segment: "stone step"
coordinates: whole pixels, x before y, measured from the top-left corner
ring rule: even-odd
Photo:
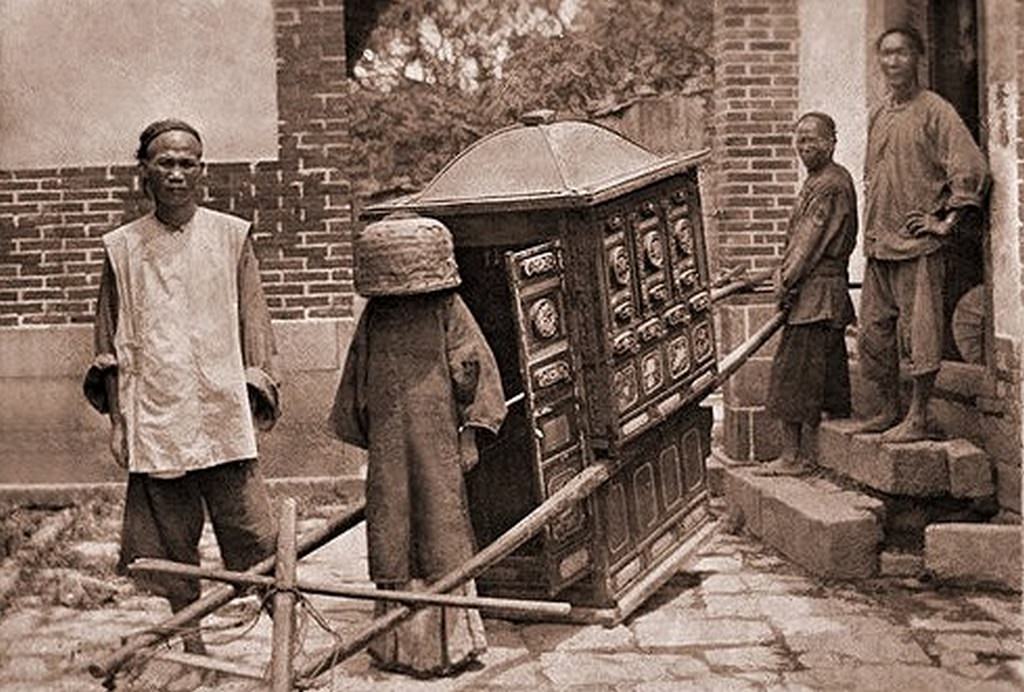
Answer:
[[[723,469],[724,487],[730,522],[736,528],[742,527],[818,577],[852,579],[869,578],[877,575],[879,546],[883,536],[884,506],[882,502],[859,492],[846,490],[822,478],[767,477],[756,475],[750,466],[728,466]]]
[[[887,577],[898,577],[919,578],[925,575],[925,567],[924,556],[918,552],[891,550],[883,550],[879,556],[879,568],[880,576]]]
[[[1022,530],[1020,525],[1001,525],[966,523],[941,523],[929,525],[925,531],[925,568],[938,580],[966,586],[985,586],[1020,592],[1022,585]]]
[[[853,429],[858,423],[852,420],[823,421],[818,430],[817,462],[821,466],[875,490],[892,495],[919,497],[949,497],[967,499],[990,497],[995,493],[992,463],[986,453],[970,442],[962,439],[891,444],[882,442],[878,434],[854,434]]]

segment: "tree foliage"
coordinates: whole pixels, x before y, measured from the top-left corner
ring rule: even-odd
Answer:
[[[453,156],[484,134],[514,122],[524,112],[539,108],[554,109],[561,117],[595,117],[644,96],[681,94],[707,87],[711,80],[711,8],[702,0],[408,0],[393,3],[382,13],[350,82],[347,119],[354,144],[355,179],[364,193],[375,196],[421,187]]]

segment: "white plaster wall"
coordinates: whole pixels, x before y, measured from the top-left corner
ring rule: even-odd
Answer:
[[[800,43],[799,50],[799,111],[818,110],[830,115],[836,120],[838,141],[834,159],[849,170],[857,187],[859,210],[863,219],[863,173],[868,125],[867,56],[865,37],[869,0],[849,0],[842,2],[831,0],[799,0]],[[863,275],[864,261],[859,242],[850,263],[851,280],[860,281]]]
[[[1019,215],[1018,160],[1016,136],[1018,129],[1019,76],[1017,70],[1015,48],[1017,44],[1018,25],[1016,4],[998,0],[981,2],[979,22],[981,27],[985,92],[985,125],[987,132],[987,151],[993,179],[989,221],[990,272],[993,279],[994,334],[1019,342],[1024,334],[1024,308],[1021,304],[1020,292],[1022,267],[1019,252],[1019,239],[1024,233]]]
[[[131,163],[139,131],[154,119],[176,116],[193,122],[209,142],[207,161],[274,159],[277,155],[276,57],[273,0],[0,0],[0,170]]]

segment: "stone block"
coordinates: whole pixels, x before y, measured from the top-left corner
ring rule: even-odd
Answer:
[[[771,478],[771,485],[765,489],[761,504],[761,521],[764,541],[813,573],[821,577],[847,579],[867,578],[876,575],[878,545],[882,536],[878,517],[866,508],[875,502],[859,494],[843,490],[824,481],[811,485],[798,478]]]
[[[109,422],[86,404],[81,392],[81,379],[91,358],[91,327],[56,327],[5,330],[0,343],[0,390],[19,405],[0,408],[0,484],[29,483],[33,484],[88,483],[122,480],[123,472],[110,461],[108,449]],[[282,400],[285,413],[272,434],[260,436],[260,454],[264,476],[317,476],[343,473],[357,455],[333,437],[325,423],[354,326],[353,320],[275,320],[274,327],[283,371]]]
[[[889,486],[877,488],[895,495],[926,496],[936,496],[946,494],[949,490],[949,477],[944,446],[940,443],[926,441],[904,444],[881,444],[882,458],[891,481]]]
[[[730,467],[726,472],[726,502],[732,515],[741,518],[750,532],[818,576],[849,579],[870,577],[877,572],[877,549],[881,538],[880,517],[884,511],[881,502],[860,493],[844,490],[823,479],[758,476],[748,469]]]
[[[945,449],[941,443],[929,441],[901,444],[881,444],[879,435],[859,434],[852,437],[849,448],[848,465],[845,475],[871,488],[894,495],[905,495],[923,497],[943,495],[949,492],[949,482]]]
[[[715,498],[724,496],[726,491],[726,465],[731,462],[724,458],[722,453],[718,448],[713,448],[706,465],[706,477],[709,495]]]
[[[51,325],[44,329],[5,329],[0,344],[0,378],[34,378],[75,377],[80,381],[93,357],[93,331],[91,325]]]
[[[766,358],[752,357],[738,370],[730,377],[725,386],[730,400],[735,406],[762,406],[767,401],[772,360]]]
[[[1015,464],[998,462],[995,466],[997,485],[996,491],[999,505],[1001,509],[1019,514],[1021,514],[1021,468],[1019,462]]]
[[[726,470],[725,475],[725,496],[729,514],[739,522],[739,526],[744,527],[755,536],[762,537],[761,512],[761,487],[766,480],[753,474],[747,469],[733,467]]]
[[[945,443],[948,467],[950,494],[954,497],[971,498],[986,497],[995,494],[992,463],[985,452],[967,440],[957,439]]]
[[[852,436],[849,441],[847,463],[845,473],[851,479],[874,488],[876,483],[889,483],[891,480],[881,459],[879,435],[871,434],[858,434]]]
[[[723,420],[723,448],[725,453],[729,458],[739,461],[747,461],[751,460],[750,451],[750,439],[751,415],[749,409],[738,409],[727,404],[724,409]]]
[[[1021,526],[983,524],[948,523],[930,525],[925,532],[925,566],[937,579],[967,585],[992,586],[1017,592],[1021,591],[1022,566],[1021,559]]]
[[[921,577],[925,571],[924,556],[917,553],[890,550],[882,552],[879,556],[879,571],[882,576],[895,577]]]
[[[764,408],[751,410],[751,458],[760,461],[777,458],[781,450],[781,433],[779,421]]]
[[[79,374],[64,376],[0,377],[0,388],[8,400],[19,402],[18,406],[0,407],[0,437],[23,431],[38,437],[51,435],[65,437],[85,431],[105,431],[109,429],[109,420],[89,406],[82,393],[82,380],[86,371],[83,367]]]
[[[934,397],[929,404],[929,419],[948,436],[978,440],[979,435],[983,433],[983,421],[984,415],[973,406],[966,406],[960,402]]]
[[[852,429],[860,423],[849,419],[823,421],[817,428],[816,460],[819,465],[846,476],[851,476],[850,468],[851,446],[853,436]]]

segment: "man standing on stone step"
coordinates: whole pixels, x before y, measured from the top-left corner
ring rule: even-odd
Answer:
[[[861,302],[859,357],[862,375],[876,387],[881,400],[880,412],[859,426],[859,432],[881,432],[884,442],[908,442],[927,438],[927,407],[942,357],[943,326],[944,247],[968,214],[979,214],[988,180],[987,162],[954,107],[937,94],[919,86],[917,70],[924,47],[920,34],[908,27],[885,30],[875,45],[889,92],[884,103],[871,114],[865,168],[866,196],[864,253],[867,259]],[[913,380],[912,397],[907,415],[900,421],[900,367],[901,355]]]
[[[84,381],[85,395],[98,411],[111,415],[111,454],[128,473],[119,572],[137,557],[161,558],[198,565],[205,507],[210,516],[226,568],[244,570],[275,551],[276,526],[257,461],[255,427],[270,429],[279,414],[276,378],[273,373],[274,341],[248,221],[198,206],[202,145],[199,133],[185,121],[165,120],[153,123],[141,133],[137,155],[143,187],[155,203],[154,211],[103,236],[107,260],[102,274],[95,325],[95,360]],[[143,585],[168,599],[175,613],[200,597],[198,581],[161,575],[140,579]],[[196,633],[184,635],[186,652],[204,653],[202,638]]]
[[[765,475],[797,475],[808,468],[800,456],[802,427],[818,425],[823,411],[836,418],[850,415],[850,384],[844,328],[853,321],[854,313],[847,286],[848,261],[856,243],[858,224],[855,192],[850,172],[832,160],[836,142],[836,125],[830,116],[816,111],[803,114],[796,124],[795,148],[808,173],[791,216],[785,253],[773,279],[778,306],[789,313],[771,369],[768,411],[780,420],[782,428],[781,456],[758,470]]]

